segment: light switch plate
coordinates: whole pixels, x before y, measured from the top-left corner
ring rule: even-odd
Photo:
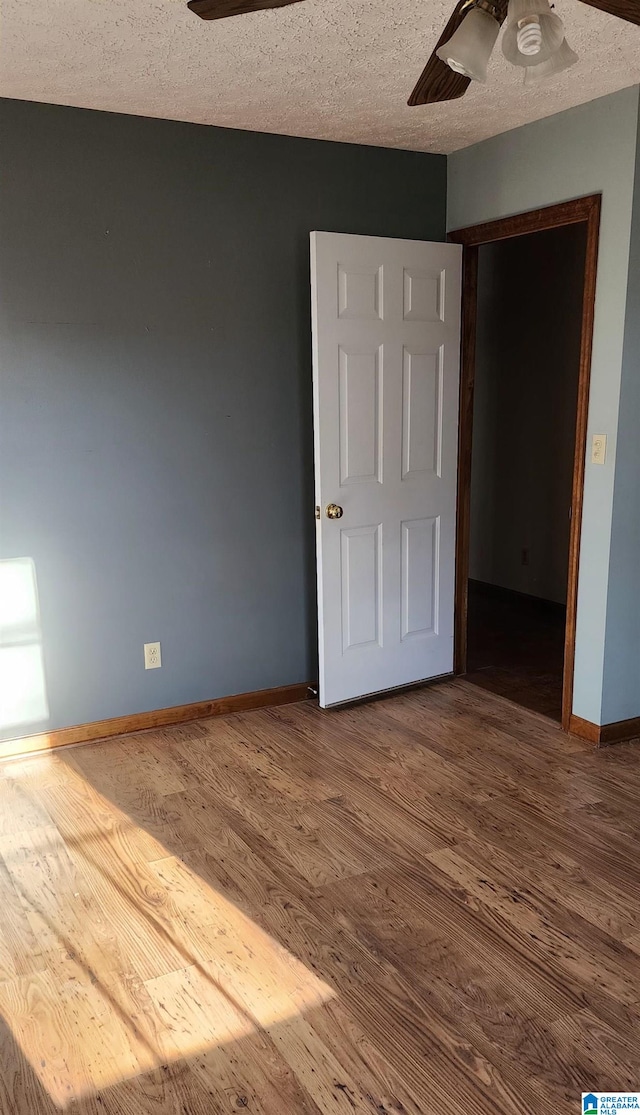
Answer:
[[[607,439],[605,434],[594,434],[592,438],[592,445],[591,462],[594,464],[604,465],[606,456],[606,443]]]

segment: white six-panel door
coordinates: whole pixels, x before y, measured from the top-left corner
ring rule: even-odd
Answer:
[[[315,461],[317,536],[320,703],[323,707],[450,672],[453,668],[454,570],[462,247],[457,245],[316,232],[311,234]]]

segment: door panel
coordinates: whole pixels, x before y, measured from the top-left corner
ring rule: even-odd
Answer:
[[[314,415],[316,498],[321,513],[317,525],[320,704],[326,706],[449,672],[453,669],[453,608],[459,355],[461,248],[451,245],[324,233],[311,233],[314,370]],[[325,508],[333,502],[343,509],[341,518],[328,518]]]
[[[381,470],[382,460],[382,355],[381,346],[375,346],[368,351],[347,350],[340,345],[339,352],[340,384],[340,442],[341,484],[371,481],[382,482]]]
[[[405,346],[403,352],[403,479],[417,473],[435,472],[440,476],[440,449],[442,433],[442,416],[440,404],[442,392],[442,346],[435,352],[412,351]]]
[[[403,273],[404,277],[404,298],[403,315],[405,320],[413,320],[433,323],[444,320],[444,271],[412,268],[405,268]]]
[[[382,267],[353,264],[349,266],[338,265],[339,307],[337,315],[341,318],[378,320],[382,318],[382,302],[383,298],[382,277]]]
[[[342,626],[344,651],[369,645],[380,645],[382,584],[380,576],[381,572],[382,529],[380,524],[341,530],[341,590],[343,606]]]
[[[439,517],[402,522],[402,639],[419,635],[438,634],[437,619],[437,585],[440,553],[439,548]]]

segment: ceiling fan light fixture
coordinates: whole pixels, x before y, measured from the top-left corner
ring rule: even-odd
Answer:
[[[528,68],[535,67],[548,61],[560,48],[564,39],[564,27],[561,19],[551,9],[549,0],[510,0],[502,42],[503,53],[510,63]]]
[[[560,47],[547,61],[540,64],[526,67],[524,71],[524,81],[525,85],[537,84],[551,78],[573,66],[579,60],[579,56],[575,53],[564,39]]]
[[[486,82],[488,63],[500,30],[500,25],[495,17],[483,7],[473,6],[451,38],[436,51],[437,56],[455,72],[480,82]]]

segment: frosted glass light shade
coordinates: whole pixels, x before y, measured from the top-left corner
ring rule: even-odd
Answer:
[[[578,55],[573,51],[564,39],[559,49],[545,62],[538,65],[525,67],[524,80],[525,85],[537,83],[553,77],[574,65],[579,59]]]
[[[548,0],[510,0],[502,41],[502,49],[505,56],[510,63],[528,68],[535,67],[548,61],[561,46],[564,39],[564,27],[561,19],[552,11]],[[524,45],[526,28],[530,21],[540,25],[540,49],[536,54],[523,53],[520,47]]]
[[[486,82],[488,63],[500,29],[497,20],[486,11],[473,7],[466,16],[449,41],[437,49],[437,56],[456,72],[480,82]]]

